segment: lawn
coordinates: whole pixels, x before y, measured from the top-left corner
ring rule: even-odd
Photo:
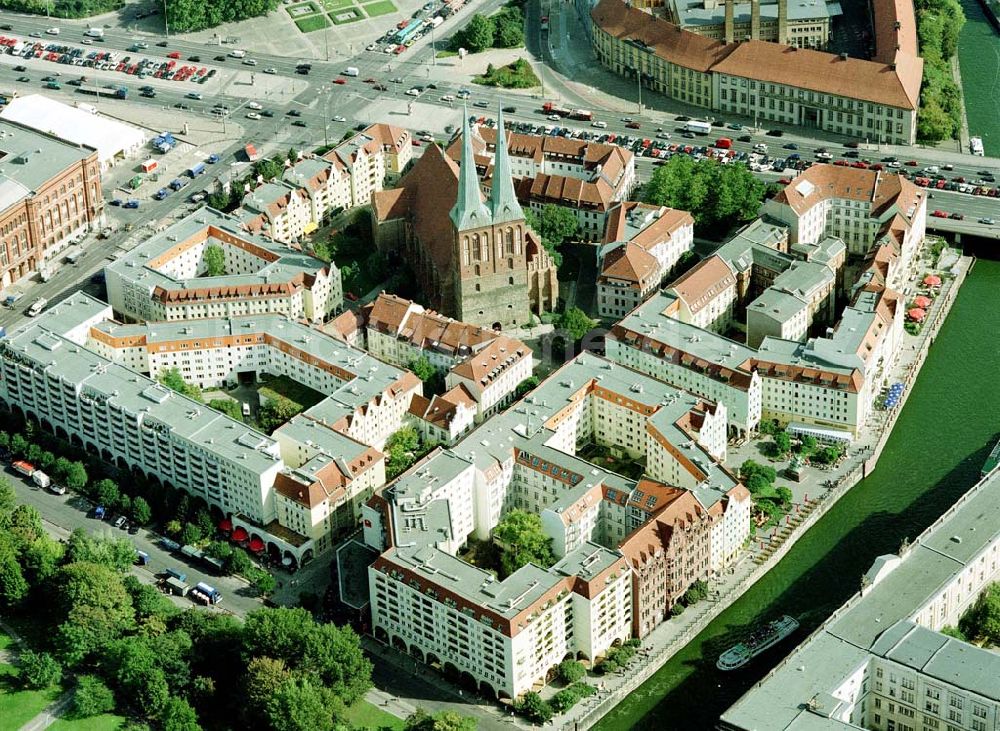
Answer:
[[[533,71],[529,63],[523,59],[518,60],[506,66],[495,68],[490,72],[481,76],[474,77],[473,82],[477,84],[497,87],[522,89],[540,86],[541,82]]]
[[[351,7],[353,4],[353,0],[321,0],[326,9],[331,11]]]
[[[41,712],[59,695],[60,690],[57,686],[43,691],[30,690],[21,690],[17,679],[19,672],[13,665],[0,663],[0,712],[1,726],[5,729],[18,729]]]
[[[359,8],[352,6],[330,11],[330,18],[333,23],[337,25],[352,23],[364,19],[364,16]]]
[[[316,15],[314,16],[296,20],[295,23],[301,32],[306,33],[312,32],[329,27],[330,23],[324,15]]]
[[[396,6],[389,0],[379,0],[362,6],[367,15],[371,18],[392,13],[397,12]]]
[[[348,708],[346,714],[347,721],[357,728],[372,729],[392,729],[400,731],[404,728],[404,721],[393,715],[386,712],[366,701],[362,700]]]
[[[304,410],[314,406],[326,397],[322,394],[286,376],[269,376],[261,376],[261,387],[257,390],[265,399],[273,398],[276,393],[290,400]]]
[[[49,727],[49,731],[114,731],[120,728],[123,723],[126,719],[124,717],[112,714],[104,714],[84,719],[69,719],[59,718]]]

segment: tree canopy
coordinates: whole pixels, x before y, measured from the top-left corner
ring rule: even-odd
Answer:
[[[577,307],[570,307],[558,317],[558,327],[568,333],[573,341],[579,341],[590,331],[599,324]]]
[[[766,189],[764,183],[759,180],[744,165],[723,165],[712,159],[695,160],[688,155],[676,155],[656,169],[643,191],[644,202],[690,211],[701,234],[721,235],[734,226],[756,216]]]
[[[206,268],[205,276],[211,277],[215,277],[224,275],[226,271],[225,266],[225,253],[222,247],[218,245],[212,244],[206,247],[203,255]]]
[[[278,5],[278,0],[172,0],[166,7],[166,17],[172,31],[180,33],[196,31],[263,15],[275,9]]]
[[[505,578],[530,562],[547,569],[556,561],[552,546],[552,540],[543,533],[540,517],[536,514],[515,508],[502,518],[493,531],[493,540],[501,548],[501,567]]]
[[[201,390],[196,386],[187,382],[181,374],[179,369],[175,367],[162,370],[157,380],[163,385],[181,394],[200,402],[202,401]]]
[[[543,246],[553,259],[557,266],[561,264],[562,256],[558,249],[567,241],[578,238],[580,234],[580,225],[575,211],[567,207],[554,204],[545,204],[539,212],[529,208],[524,209],[527,225],[539,235]]]
[[[958,0],[916,0],[915,7],[920,54],[924,60],[924,68],[920,107],[917,114],[917,135],[920,140],[931,142],[957,137],[961,126],[961,90],[952,77],[950,62],[957,49],[959,35],[965,22],[964,12]]]
[[[477,731],[477,722],[475,718],[464,716],[452,711],[442,711],[432,715],[423,708],[418,708],[415,712],[406,718],[404,724],[404,731]]]

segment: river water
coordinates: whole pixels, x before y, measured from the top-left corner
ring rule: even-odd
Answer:
[[[959,0],[968,19],[959,38],[959,56],[967,119],[970,135],[982,137],[986,156],[1000,157],[1000,36],[988,20],[978,0]]]
[[[878,555],[897,550],[903,538],[914,538],[978,479],[980,469],[1000,429],[1000,384],[1000,307],[996,306],[1000,285],[1000,262],[980,259],[967,279],[928,357],[874,473],[851,490],[795,544],[784,559],[654,675],[598,724],[600,731],[631,729],[711,730],[719,715],[858,589],[861,577]],[[721,673],[713,667],[718,655],[749,627],[786,613],[797,617],[803,625],[794,637],[735,672]]]

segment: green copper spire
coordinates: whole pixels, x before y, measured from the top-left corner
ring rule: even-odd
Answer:
[[[500,102],[496,133],[495,157],[493,163],[492,184],[490,198],[490,205],[494,223],[500,223],[523,220],[524,215],[516,197],[508,154],[505,128],[503,116],[502,102]]]
[[[450,217],[457,230],[465,230],[490,225],[491,216],[482,199],[475,165],[470,126],[466,107],[463,112],[462,154],[459,174],[457,200],[450,212]]]

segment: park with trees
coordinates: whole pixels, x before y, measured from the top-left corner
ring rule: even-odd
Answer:
[[[695,160],[689,155],[675,155],[657,169],[643,189],[642,196],[644,202],[691,211],[695,221],[696,236],[720,238],[734,227],[752,219],[756,216],[766,191],[765,185],[744,165],[721,165],[712,159]]]

